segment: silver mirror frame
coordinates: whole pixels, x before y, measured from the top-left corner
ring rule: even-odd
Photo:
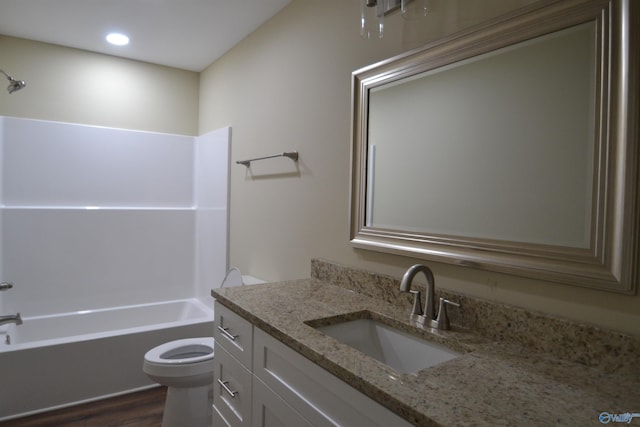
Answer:
[[[640,157],[638,124],[640,105],[638,74],[640,69],[640,4],[632,0],[565,0],[561,1],[542,1],[468,30],[449,36],[420,48],[355,71],[352,76],[352,127],[350,243],[356,248],[424,259],[625,294],[635,294],[639,277],[640,239]],[[596,54],[597,60],[595,130],[596,152],[591,243],[587,249],[462,237],[442,234],[407,232],[402,230],[371,227],[366,224],[368,95],[370,89],[543,35],[591,21],[596,23]]]

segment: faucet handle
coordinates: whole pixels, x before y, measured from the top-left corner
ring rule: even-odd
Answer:
[[[409,293],[413,294],[414,298],[412,312],[411,310],[411,315],[422,315],[423,311],[421,303],[421,292],[418,290],[410,290]]]
[[[460,304],[443,298],[440,298],[438,314],[436,319],[434,325],[437,329],[448,330],[450,329],[450,325],[448,316],[447,311],[447,305],[451,305],[456,307],[460,307]]]

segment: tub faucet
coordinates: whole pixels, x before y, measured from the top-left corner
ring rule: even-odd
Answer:
[[[411,267],[405,272],[400,285],[400,291],[410,293],[414,295],[413,307],[411,312],[411,316],[417,316],[419,323],[438,329],[450,329],[446,306],[449,305],[460,307],[458,303],[441,298],[440,299],[438,314],[436,318],[434,293],[435,287],[435,281],[433,273],[427,266],[420,264],[416,264]],[[420,291],[410,289],[415,276],[420,272],[424,273],[427,280],[425,304],[425,310],[423,314],[421,304],[421,296]]]
[[[8,315],[0,316],[0,325],[10,323],[14,323],[17,325],[21,325],[23,322],[20,313],[15,314],[17,315]]]

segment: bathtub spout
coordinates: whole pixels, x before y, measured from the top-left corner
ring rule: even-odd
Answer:
[[[19,312],[15,315],[10,315],[0,316],[0,325],[1,325],[9,323],[15,323],[16,325],[20,325],[23,323]]]

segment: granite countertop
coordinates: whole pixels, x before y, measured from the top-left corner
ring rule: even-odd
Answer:
[[[416,425],[433,426],[552,426],[600,425],[599,416],[602,412],[617,414],[640,412],[640,379],[611,374],[580,364],[562,360],[507,343],[489,341],[466,330],[437,331],[432,329],[420,329],[410,321],[407,310],[313,278],[300,280],[212,290],[212,294],[220,303],[381,404]],[[363,315],[363,313],[447,346],[463,354],[457,358],[414,374],[400,374],[384,364],[337,341],[310,326]],[[640,418],[632,418],[631,425],[640,425]]]

